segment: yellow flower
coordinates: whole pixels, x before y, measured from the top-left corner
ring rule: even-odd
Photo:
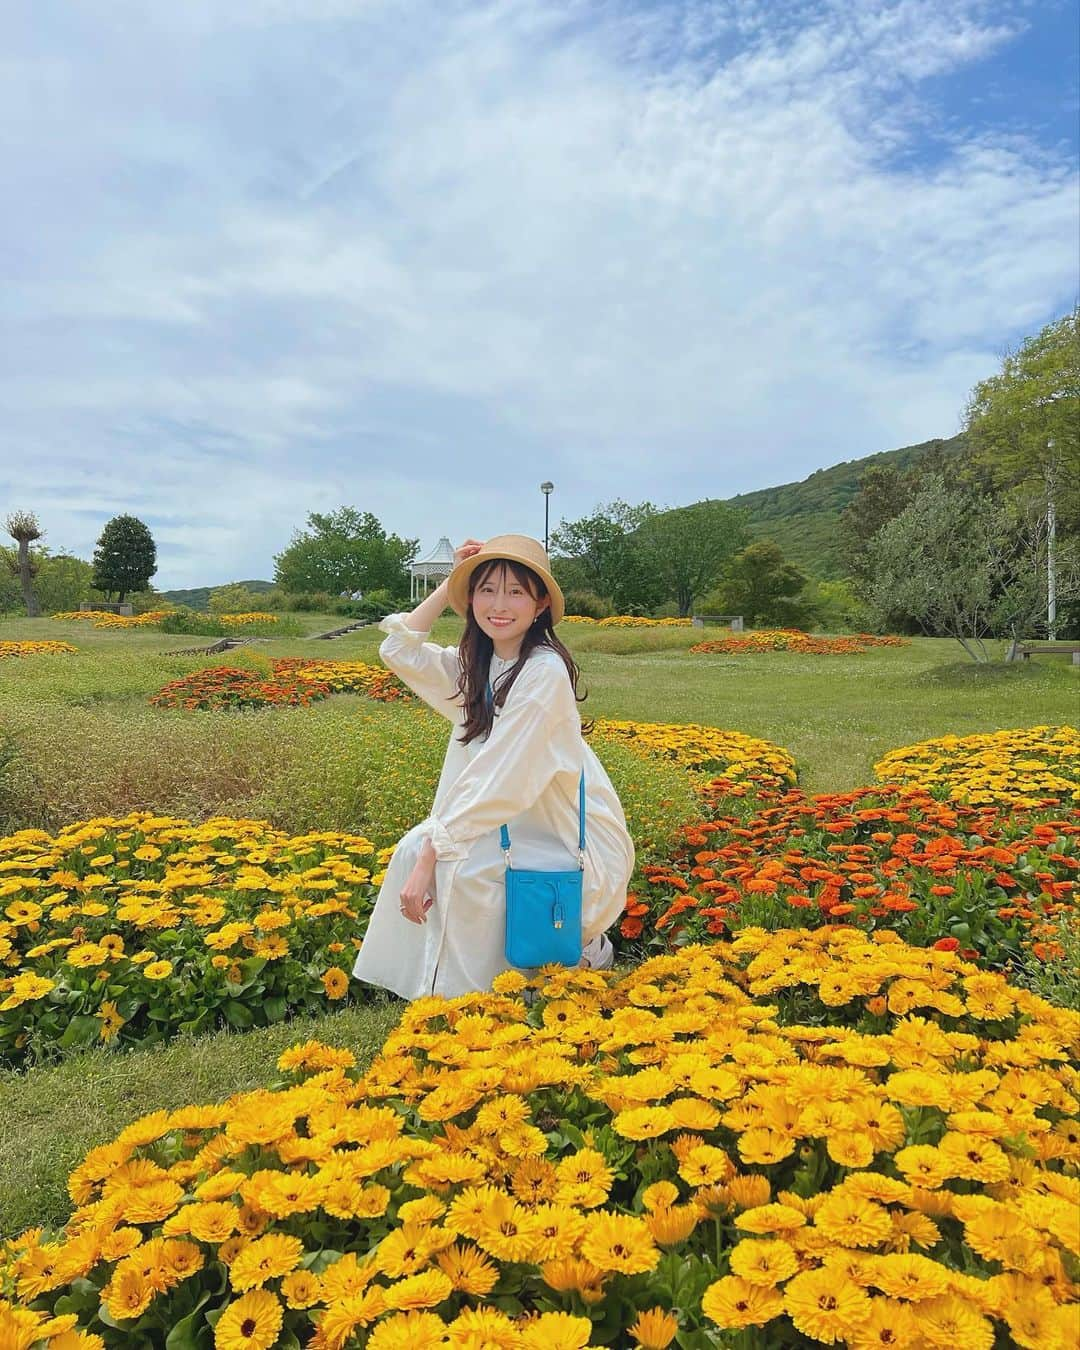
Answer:
[[[338,967],[331,967],[322,975],[322,981],[327,997],[332,1000],[340,1000],[347,994],[349,981],[347,974]]]
[[[379,1322],[373,1329],[367,1342],[367,1350],[440,1350],[446,1343],[445,1338],[446,1326],[438,1316],[428,1312],[410,1311],[392,1315]]]
[[[267,1350],[276,1343],[283,1319],[283,1309],[276,1296],[269,1291],[257,1289],[228,1304],[215,1326],[215,1350]]]
[[[419,1309],[437,1306],[449,1297],[453,1290],[450,1278],[440,1270],[429,1270],[409,1276],[388,1286],[385,1291],[387,1306],[399,1310]]]
[[[666,1311],[659,1307],[655,1307],[647,1311],[640,1312],[635,1321],[628,1329],[628,1334],[634,1337],[640,1350],[667,1350],[678,1331],[678,1322],[674,1313]]]
[[[737,1276],[729,1275],[714,1282],[706,1289],[702,1299],[702,1310],[706,1317],[721,1327],[735,1329],[751,1326],[761,1326],[784,1313],[784,1303],[778,1291],[751,1283]]]
[[[789,1281],[784,1289],[783,1308],[797,1329],[807,1336],[828,1343],[850,1339],[865,1321],[870,1309],[870,1302],[865,1290],[834,1272],[823,1268],[802,1272]]]
[[[617,1272],[625,1274],[639,1274],[653,1269],[661,1256],[644,1221],[634,1216],[603,1212],[588,1215],[586,1229],[581,1242],[581,1253],[584,1258],[602,1272]]]
[[[588,1345],[593,1325],[591,1319],[560,1311],[544,1313],[523,1323],[520,1329],[520,1344],[523,1350],[579,1350]]]
[[[125,1019],[120,1014],[115,1002],[106,1000],[102,1002],[96,1015],[101,1022],[100,1035],[101,1040],[108,1041],[114,1038],[125,1023]]]
[[[173,964],[167,960],[159,960],[149,963],[144,967],[143,974],[147,979],[158,981],[168,978],[172,974]]]
[[[498,1281],[500,1271],[480,1250],[470,1244],[457,1243],[437,1254],[436,1261],[442,1272],[450,1279],[452,1287],[455,1291],[482,1298],[487,1295]]]
[[[771,1288],[787,1279],[798,1270],[798,1260],[792,1247],[782,1239],[764,1240],[743,1239],[732,1250],[730,1257],[730,1267],[732,1272],[749,1283]]]
[[[237,1255],[230,1269],[230,1282],[235,1289],[242,1292],[262,1285],[268,1280],[287,1274],[295,1268],[303,1255],[304,1245],[300,1238],[280,1233],[272,1233],[252,1241]]]

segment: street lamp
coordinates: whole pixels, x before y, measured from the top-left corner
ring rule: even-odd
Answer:
[[[540,489],[545,497],[545,515],[544,542],[545,552],[548,552],[549,526],[549,503],[550,495],[554,488],[554,484],[548,480],[540,484]]]

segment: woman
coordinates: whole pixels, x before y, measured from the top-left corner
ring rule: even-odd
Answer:
[[[409,999],[435,994],[449,997],[489,988],[494,977],[509,967],[504,954],[506,863],[500,847],[500,825],[509,826],[515,868],[564,871],[578,866],[579,778],[585,769],[586,841],[582,904],[583,965],[610,966],[613,952],[603,933],[623,909],[635,857],[621,805],[606,772],[582,737],[575,661],[553,632],[564,613],[564,600],[542,545],[527,536],[501,535],[482,543],[470,539],[456,551],[453,574],[411,612],[383,619],[382,661],[453,726],[431,814],[401,839],[390,862],[353,973]],[[425,640],[433,623],[448,605],[467,620],[460,647],[440,647]]]

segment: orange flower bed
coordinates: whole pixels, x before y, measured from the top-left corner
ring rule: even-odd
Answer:
[[[282,658],[271,662],[276,677],[293,678],[326,686],[332,692],[348,692],[359,693],[381,702],[414,702],[415,695],[392,672],[383,666],[357,661],[340,661],[303,658]]]
[[[148,701],[155,707],[188,710],[204,710],[224,708],[250,709],[272,707],[304,707],[312,702],[326,697],[331,692],[328,686],[276,673],[270,679],[257,671],[233,667],[222,666],[205,668],[167,684]]]
[[[939,802],[924,791],[888,787],[811,797],[797,790],[760,794],[760,807],[750,819],[726,816],[687,827],[669,865],[646,865],[647,892],[632,896],[621,923],[622,936],[666,949],[748,927],[815,927],[838,923],[896,931],[910,944],[960,950],[964,956],[1006,966],[1029,945],[1042,960],[1061,955],[1056,925],[1067,912],[1075,911],[1080,890],[1080,811],[1019,810],[990,805],[975,807]]]
[[[856,654],[872,647],[893,647],[908,645],[909,640],[901,637],[863,634],[831,638],[814,637],[796,629],[770,629],[697,643],[688,650],[693,653],[715,653],[734,654],[779,651],[791,651],[806,654]]]

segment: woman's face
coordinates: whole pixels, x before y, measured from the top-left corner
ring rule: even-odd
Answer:
[[[537,599],[522,582],[517,579],[511,568],[503,564],[492,568],[476,585],[471,598],[472,611],[476,622],[483,632],[493,640],[497,654],[504,657],[516,654],[526,633],[539,613],[549,606],[549,597]]]

